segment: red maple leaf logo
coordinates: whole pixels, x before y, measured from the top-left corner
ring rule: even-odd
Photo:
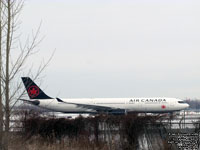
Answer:
[[[164,109],[167,107],[164,105],[162,105],[161,108]]]
[[[31,98],[33,98],[39,95],[39,88],[36,86],[31,86],[30,88],[29,86],[28,93]]]

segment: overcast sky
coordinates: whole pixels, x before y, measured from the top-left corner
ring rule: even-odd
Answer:
[[[75,0],[27,0],[21,15],[22,22],[21,27],[22,34],[26,35],[37,29],[38,26],[42,20],[41,36],[46,36],[39,46],[40,51],[33,60],[36,64],[49,57],[56,48],[54,56],[47,69],[42,75],[46,75],[43,79],[42,87],[49,96],[56,97],[56,96],[65,98],[86,97],[92,98],[97,97],[158,97],[156,96],[184,98],[187,97],[196,98],[200,98],[200,1],[196,0],[161,0]]]

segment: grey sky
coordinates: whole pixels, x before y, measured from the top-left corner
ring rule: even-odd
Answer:
[[[51,52],[56,49],[54,57],[46,71],[44,81],[42,86],[49,95],[63,97],[137,97],[160,96],[186,98],[184,97],[200,98],[200,2],[193,0],[184,1],[182,0],[167,0],[161,2],[157,0],[137,0],[133,1],[123,0],[103,0],[99,1],[89,0],[84,1],[78,0],[45,0],[41,1],[37,0],[27,0],[21,16],[23,22],[21,28],[22,31],[25,35],[36,29],[42,20],[41,35],[45,35],[45,39],[40,45],[41,52],[33,61],[36,63],[44,58],[49,57]]]

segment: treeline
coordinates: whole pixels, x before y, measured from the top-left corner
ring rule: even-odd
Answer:
[[[23,122],[22,129],[23,136],[27,141],[33,137],[39,137],[43,139],[46,143],[50,143],[59,142],[65,141],[65,143],[74,143],[75,140],[78,143],[82,143],[79,148],[83,148],[90,149],[92,147],[97,147],[100,149],[138,149],[140,144],[139,139],[145,132],[149,127],[154,127],[159,130],[155,122],[160,118],[157,116],[137,116],[137,114],[130,114],[132,115],[120,116],[107,116],[103,115],[94,117],[83,118],[81,116],[75,119],[55,118],[49,118],[37,116],[31,116],[23,118]]]
[[[196,99],[190,100],[191,99],[186,99],[188,100],[184,100],[190,105],[189,108],[190,109],[200,109],[200,100]]]

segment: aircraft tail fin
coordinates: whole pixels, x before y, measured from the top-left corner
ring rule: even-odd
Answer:
[[[52,98],[46,95],[29,77],[22,77],[22,80],[27,92],[30,99],[52,99]]]

